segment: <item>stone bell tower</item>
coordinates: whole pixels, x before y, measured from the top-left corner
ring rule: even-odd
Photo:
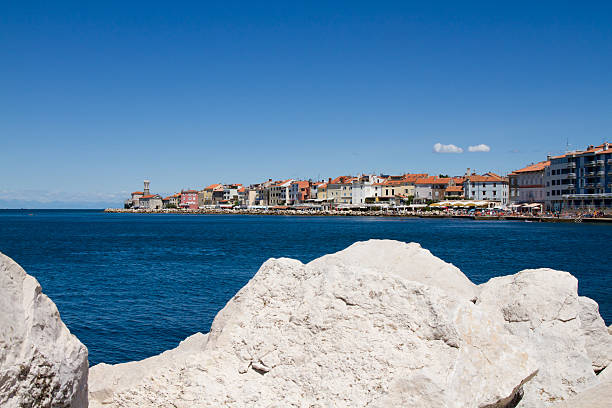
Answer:
[[[144,180],[144,189],[143,191],[144,195],[150,195],[150,192],[149,187],[150,181],[148,180]]]

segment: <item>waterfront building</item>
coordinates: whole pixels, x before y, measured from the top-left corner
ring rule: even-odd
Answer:
[[[239,191],[242,187],[242,184],[226,184],[228,185],[223,185],[223,196],[222,198],[223,202],[228,203],[235,203],[237,200],[239,203]]]
[[[148,194],[143,196],[139,198],[139,209],[152,210],[162,209],[163,207],[162,197],[157,194]]]
[[[282,205],[286,205],[288,201],[289,195],[289,188],[294,179],[289,179],[285,180],[278,181],[270,185],[269,201],[268,205],[273,206]]]
[[[166,197],[162,199],[163,208],[179,208],[180,206],[180,199],[181,195],[182,194],[178,193],[171,196]]]
[[[258,205],[257,200],[257,187],[254,185],[252,185],[247,188],[246,187],[245,198],[245,205],[248,207]]]
[[[141,191],[136,191],[131,193],[131,198],[125,201],[124,204],[124,208],[127,209],[134,208],[138,208],[139,206],[139,199],[145,194]]]
[[[607,143],[597,146],[589,146],[584,150],[572,151],[559,156],[550,157],[550,166],[546,169],[544,178],[546,195],[545,200],[546,210],[554,211],[610,210],[612,206],[612,145]]]
[[[185,209],[198,209],[198,190],[182,190],[180,194],[180,200],[179,207]]]
[[[240,206],[245,207],[247,206],[247,192],[245,187],[241,186],[238,190],[238,201]]]
[[[262,206],[268,206],[270,201],[271,187],[273,183],[272,179],[268,179],[267,181],[251,186],[250,188],[255,190],[256,194],[255,195],[255,200],[253,205]]]
[[[317,192],[316,200],[320,202],[325,201],[327,201],[328,198],[327,193],[327,183],[323,183],[318,185]]]
[[[296,204],[305,202],[306,200],[310,198],[310,189],[311,183],[308,181],[294,181],[290,184],[289,193],[289,197],[288,204]]]
[[[407,200],[414,195],[415,186],[407,181],[402,179],[388,179],[381,183],[380,182],[381,194],[380,196],[382,201],[386,201],[391,202],[398,204],[402,201]]]
[[[459,200],[464,198],[464,192],[463,183],[457,183],[457,184],[449,186],[445,189],[444,195],[444,199],[447,200]]]
[[[140,204],[139,199],[146,195],[150,195],[150,190],[149,188],[150,184],[150,180],[144,180],[143,184],[144,186],[143,191],[136,191],[131,193],[131,198],[124,202],[124,208],[128,209],[133,208],[135,209],[140,208]]]
[[[509,196],[508,179],[491,172],[482,175],[478,175],[474,173],[466,175],[463,185],[465,198],[480,201],[497,201],[503,206],[508,205]]]
[[[430,201],[436,202],[444,199],[446,190],[449,185],[453,185],[452,179],[448,177],[429,176],[427,177],[420,178],[415,181],[414,198],[414,203],[426,203]]]
[[[309,199],[314,200],[318,199],[317,198],[319,185],[320,186],[324,184],[326,184],[322,181],[320,182],[315,182],[310,185]]]
[[[327,184],[327,198],[334,204],[351,204],[352,200],[352,185],[353,181],[359,178],[348,176],[340,176],[332,180],[330,178]]]
[[[511,172],[508,176],[509,188],[509,203],[516,205],[521,204],[540,204],[544,205],[546,196],[545,185],[545,174],[546,170],[550,165],[550,161],[542,161]]]
[[[416,203],[425,203],[433,200],[433,182],[436,177],[431,175],[430,177],[421,178],[415,182],[414,201]]]
[[[351,187],[351,204],[355,205],[364,204],[368,201],[375,201],[371,198],[380,196],[381,188],[379,186],[385,179],[375,175],[361,175],[360,177],[353,179]]]
[[[201,193],[198,204],[198,207],[210,206],[215,205],[222,201],[224,197],[224,188],[223,184],[217,183],[208,186],[201,191]]]

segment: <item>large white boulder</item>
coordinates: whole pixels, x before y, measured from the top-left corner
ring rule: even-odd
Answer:
[[[435,256],[428,250],[423,248],[417,243],[406,243],[393,240],[370,240],[363,242],[357,242],[345,249],[335,253],[323,256],[312,261],[309,266],[321,265],[327,270],[341,270],[346,274],[359,274],[366,272],[389,276],[396,276],[402,280],[418,282],[428,286],[437,287],[454,296],[472,300],[478,294],[478,287],[467,278],[459,268]]]
[[[480,286],[481,291],[476,305],[500,311],[505,321],[506,330],[523,339],[525,352],[538,361],[539,373],[524,387],[525,395],[518,407],[545,407],[567,399],[593,386],[598,384],[589,350],[593,350],[595,361],[601,361],[607,339],[600,332],[606,331],[605,324],[600,327],[593,315],[593,304],[585,300],[580,301],[577,292],[577,279],[568,273],[549,269],[523,270],[514,275],[495,278]],[[603,346],[597,346],[593,338],[589,341],[589,331],[596,332]],[[589,321],[581,322],[581,315],[589,315]]]
[[[0,406],[8,408],[16,407],[71,407],[76,408],[87,407],[88,356],[86,347],[70,332],[61,320],[55,304],[41,292],[41,288],[36,279],[29,275],[10,258],[0,253]]]
[[[174,349],[168,350],[159,355],[139,361],[112,365],[101,363],[89,368],[89,384],[90,408],[102,407],[107,403],[111,403],[115,393],[120,393],[140,384],[143,380],[159,372],[161,376],[168,370],[184,367],[192,358],[203,350],[207,342],[208,334],[196,333],[183,341]]]
[[[456,268],[448,266],[414,244],[408,245],[392,242],[370,241],[357,244],[335,255],[321,258],[305,265],[294,259],[273,259],[265,262],[253,279],[233,297],[215,319],[204,345],[182,364],[163,363],[138,383],[114,388],[112,395],[105,391],[103,397],[104,407],[206,407],[210,406],[323,407],[395,406],[412,407],[507,407],[518,399],[523,385],[538,371],[535,362],[524,351],[522,341],[504,329],[499,311],[479,307],[471,302],[473,287],[458,275]],[[93,403],[101,402],[96,395],[90,394]]]
[[[612,367],[609,367],[600,372],[598,376],[600,383],[592,387],[585,390],[579,394],[573,396],[566,400],[553,405],[554,408],[610,408],[612,401]]]
[[[585,341],[585,347],[588,354],[592,361],[593,371],[598,372],[609,366],[612,361],[612,338],[604,321],[599,313],[599,306],[595,301],[587,297],[579,297],[580,310],[579,313],[583,337]]]

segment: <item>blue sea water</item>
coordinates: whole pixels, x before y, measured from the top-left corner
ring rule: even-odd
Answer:
[[[612,240],[612,225],[565,224],[459,220],[368,217],[288,217],[283,216],[107,214],[100,211],[56,210],[0,210],[0,251],[11,257],[40,281],[44,291],[56,303],[67,326],[89,349],[90,364],[123,362],[145,358],[176,346],[181,340],[197,331],[207,332],[215,315],[225,304],[256,272],[261,264],[270,257],[291,257],[307,262],[322,255],[343,249],[356,241],[376,238],[418,242],[437,256],[456,265],[475,283],[482,283],[495,276],[511,274],[525,268],[548,267],[572,272],[579,280],[579,294],[594,298],[599,304],[601,314],[608,324],[612,323],[612,264],[607,259],[609,244]]]

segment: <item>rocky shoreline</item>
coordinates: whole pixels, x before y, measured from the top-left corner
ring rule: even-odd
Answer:
[[[306,263],[284,258],[267,260],[248,284],[239,291],[216,316],[208,334],[196,333],[172,350],[141,361],[114,365],[99,364],[87,370],[87,350],[62,322],[53,303],[41,291],[39,284],[13,261],[0,253],[0,345],[0,406],[125,408],[130,407],[290,406],[297,407],[489,407],[602,407],[609,403],[612,390],[612,336],[593,300],[577,295],[578,281],[570,273],[548,269],[525,270],[475,286],[460,270],[413,243],[374,240],[352,244],[348,249]]]
[[[143,209],[118,209],[108,208],[103,211],[109,213],[152,214],[210,215],[259,215],[282,216],[312,216],[357,217],[362,216],[415,218],[432,219],[440,218],[474,220],[538,222],[571,223],[612,223],[612,218],[579,218],[521,215],[505,215],[501,216],[483,215],[450,215],[440,211],[390,211],[386,210],[368,211],[346,210],[312,210],[290,209],[235,209],[161,209],[157,210]]]

